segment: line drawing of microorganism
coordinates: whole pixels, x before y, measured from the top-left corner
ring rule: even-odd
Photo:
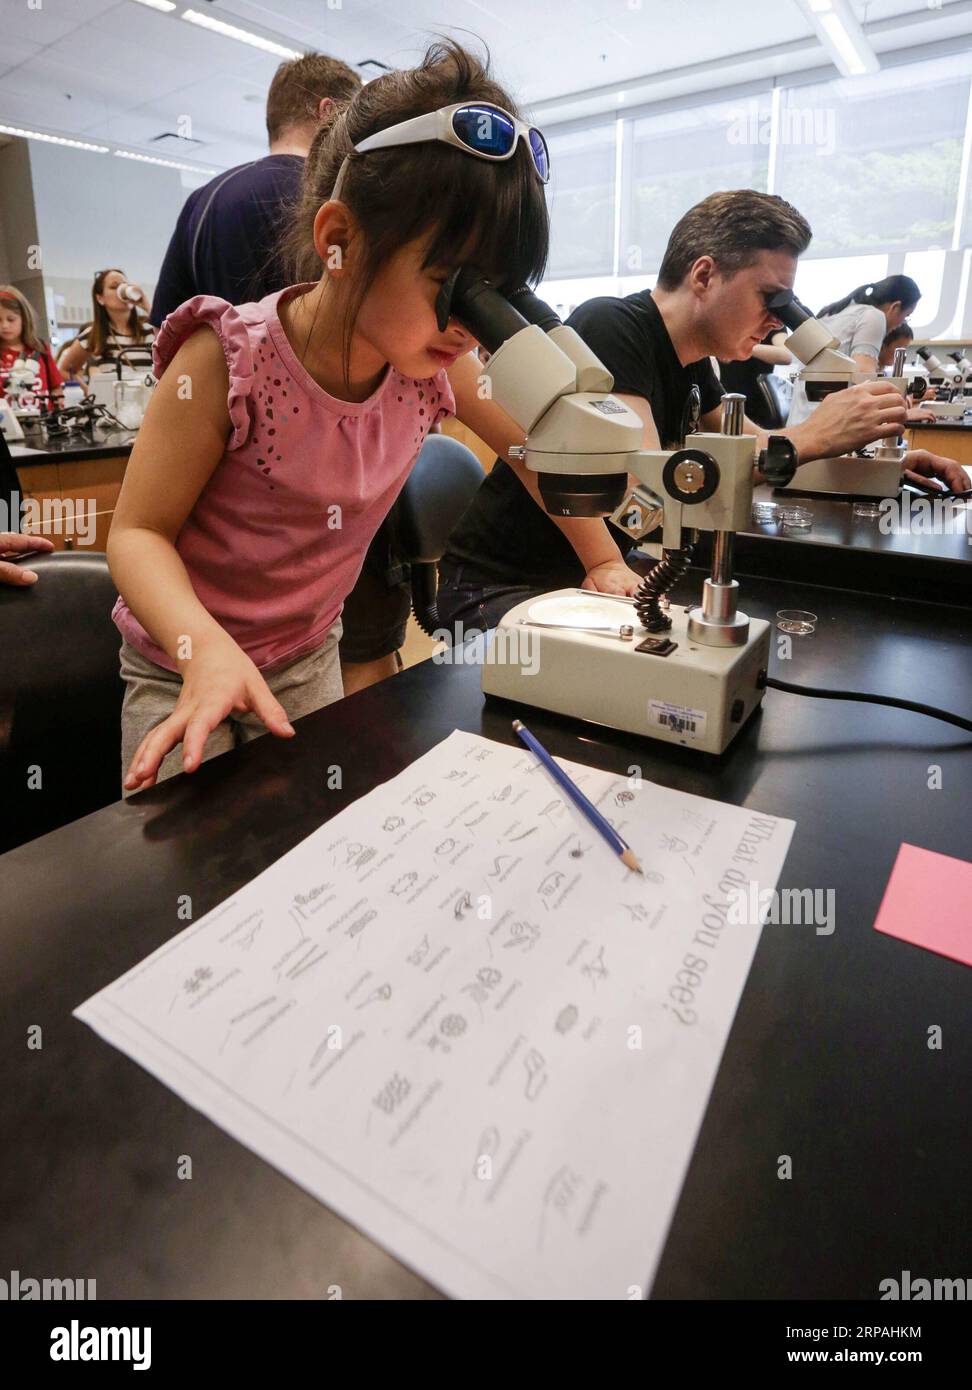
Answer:
[[[391,832],[399,828],[405,823],[403,817],[396,815],[387,816],[382,827],[385,831]]]
[[[374,1002],[386,1002],[392,997],[392,986],[387,983],[373,989],[366,998],[356,1006],[356,1010],[359,1011]]]
[[[579,1016],[579,1011],[576,1005],[572,1004],[568,1004],[561,1009],[557,1016],[555,1023],[555,1028],[560,1034],[564,1035],[571,1030],[576,1023]]]
[[[488,873],[488,878],[497,878],[503,873],[502,860],[512,861],[515,856],[511,855],[502,854],[494,857],[493,862],[494,866],[493,870]]]
[[[537,1049],[531,1048],[524,1058],[524,1065],[526,1072],[526,1081],[524,1092],[527,1099],[534,1100],[547,1080],[544,1057]]]
[[[197,993],[202,987],[205,982],[212,977],[213,971],[211,967],[205,966],[200,966],[195,969],[190,977],[185,980],[183,984],[183,988],[186,993],[191,994]]]
[[[429,935],[425,934],[418,946],[407,956],[408,963],[417,966],[421,964],[429,953],[430,947]]]
[[[457,920],[461,920],[465,917],[467,913],[473,909],[473,903],[471,893],[465,890],[457,900],[454,906],[454,915]]]
[[[439,1025],[440,1032],[445,1036],[453,1039],[461,1036],[466,1030],[468,1025],[465,1017],[457,1013],[451,1013],[443,1017]]]
[[[545,876],[538,886],[537,891],[543,901],[544,909],[549,911],[549,904],[546,900],[555,893],[566,876],[562,871],[555,870]]]
[[[516,842],[524,839],[536,832],[539,827],[532,826],[519,834],[515,835],[508,835],[507,838],[509,842]]]
[[[590,980],[596,991],[597,982],[606,978],[609,974],[604,961],[604,947],[602,946],[598,951],[594,959],[581,967],[581,973]]]
[[[401,896],[406,893],[413,887],[419,876],[417,872],[413,871],[409,872],[399,877],[391,886],[390,891],[397,896]]]

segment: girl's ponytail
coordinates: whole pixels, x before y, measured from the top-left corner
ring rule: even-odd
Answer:
[[[818,312],[817,318],[829,317],[840,313],[852,303],[880,306],[900,302],[908,315],[914,309],[921,296],[920,290],[913,278],[903,275],[891,275],[877,282],[862,285],[842,299],[826,306]]]

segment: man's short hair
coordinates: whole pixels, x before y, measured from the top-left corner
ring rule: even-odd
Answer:
[[[267,96],[266,121],[269,140],[273,143],[287,128],[317,123],[319,102],[326,97],[339,102],[350,100],[362,86],[362,80],[347,63],[323,54],[312,53],[283,63],[276,70]]]
[[[658,287],[668,290],[678,288],[693,264],[702,256],[711,256],[721,272],[728,277],[752,264],[761,252],[784,250],[797,257],[805,251],[812,237],[810,226],[796,209],[780,197],[745,189],[713,193],[689,210],[680,220],[671,234],[658,275]]]

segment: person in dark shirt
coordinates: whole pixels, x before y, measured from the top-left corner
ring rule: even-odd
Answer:
[[[785,330],[771,331],[762,342],[753,348],[752,354],[748,359],[719,362],[719,377],[724,391],[745,395],[745,414],[758,425],[767,429],[775,427],[773,415],[760,389],[760,378],[771,373],[777,365],[789,366],[794,359],[784,345],[787,334]]]
[[[810,243],[811,231],[803,217],[783,199],[746,189],[714,194],[685,214],[672,233],[654,291],[640,291],[625,298],[597,298],[577,308],[568,321],[614,376],[613,393],[642,416],[645,449],[674,448],[682,443],[687,402],[695,386],[701,398],[701,429],[719,430],[721,390],[709,359],[743,360],[764,338],[784,327],[767,305],[780,291],[792,289],[798,258]],[[534,475],[499,458],[453,532],[439,567],[438,611],[444,628],[457,634],[492,627],[516,603],[556,588],[575,587],[630,596],[639,586],[640,576],[626,558],[634,542],[626,533],[605,520],[554,518],[543,510]],[[905,412],[902,398],[890,382],[879,379],[829,394],[805,423],[781,431],[795,444],[800,462],[839,455],[900,432]],[[915,472],[940,476],[959,488],[968,483],[958,464],[921,451],[911,451],[907,466]],[[743,427],[765,444],[768,434],[747,418]],[[482,436],[498,436],[484,407]],[[524,435],[508,420],[509,443],[522,443]]]
[[[331,104],[349,99],[361,87],[361,79],[347,64],[321,54],[310,54],[279,66],[268,93],[266,117],[269,142],[269,155],[223,173],[189,195],[181,211],[161,268],[150,320],[157,328],[176,307],[199,293],[220,297],[232,304],[255,302],[290,283],[273,249],[280,243],[280,226],[289,208],[298,201],[304,164],[320,116]]]

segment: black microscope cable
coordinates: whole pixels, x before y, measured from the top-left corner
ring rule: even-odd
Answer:
[[[900,708],[943,721],[972,733],[972,720],[928,705],[908,700],[875,694],[840,690],[832,690],[799,685],[767,676],[765,682],[766,686],[788,693],[818,698],[864,702]]]

